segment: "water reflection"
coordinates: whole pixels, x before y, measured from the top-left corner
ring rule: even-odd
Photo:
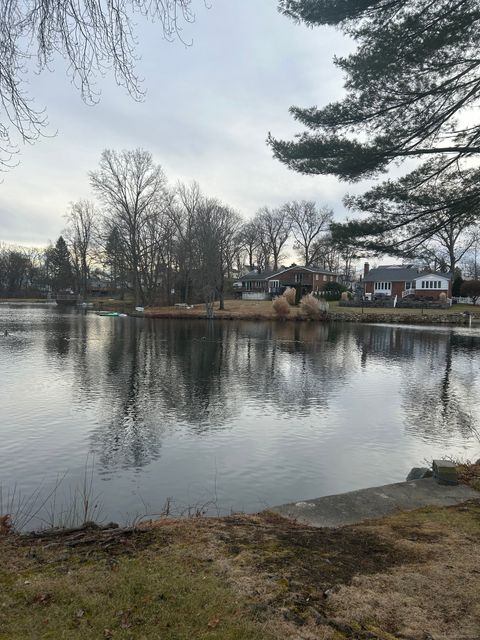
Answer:
[[[170,496],[184,482],[201,482],[213,472],[204,465],[223,467],[225,491],[237,499],[261,490],[266,502],[285,501],[368,484],[401,479],[408,467],[420,462],[425,452],[475,447],[472,431],[479,427],[480,389],[479,359],[480,337],[478,330],[308,323],[165,321],[105,317],[50,308],[0,308],[0,329],[7,328],[11,335],[0,340],[0,365],[3,420],[0,431],[4,444],[3,474],[37,477],[46,469],[60,470],[74,462],[80,467],[87,454],[94,454],[98,472],[120,486],[130,472],[140,474],[155,469],[147,491],[156,492],[160,476]],[[233,497],[228,506],[238,506]]]
[[[317,422],[327,418],[330,400],[361,370],[382,367],[382,376],[392,378],[391,395],[400,395],[405,429],[414,436],[433,441],[457,433],[468,439],[477,423],[475,391],[478,387],[478,367],[476,363],[480,342],[479,336],[446,330],[421,331],[417,329],[392,326],[349,326],[309,323],[217,323],[90,318],[88,323],[82,316],[62,316],[46,336],[45,349],[61,360],[69,357],[73,365],[74,387],[78,403],[89,404],[93,396],[102,399],[101,419],[91,435],[91,447],[105,467],[142,467],[160,455],[162,440],[166,433],[181,424],[198,436],[213,430],[230,429],[246,404],[255,406],[259,416],[275,413],[293,417],[314,415]],[[370,389],[371,411],[381,411],[389,396],[375,398],[375,389]],[[394,374],[401,371],[400,385]]]

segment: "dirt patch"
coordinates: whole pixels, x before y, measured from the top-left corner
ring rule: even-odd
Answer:
[[[383,571],[397,564],[403,564],[410,561],[410,554],[397,548],[392,542],[382,539],[369,530],[347,527],[336,529],[318,529],[294,523],[277,516],[268,514],[254,520],[225,518],[222,538],[226,544],[228,551],[234,555],[248,555],[255,564],[256,569],[272,574],[277,574],[291,585],[302,585],[323,592],[339,584],[348,584],[356,574],[366,575]]]

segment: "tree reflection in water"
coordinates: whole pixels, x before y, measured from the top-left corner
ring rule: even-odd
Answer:
[[[66,315],[58,318],[53,329],[46,333],[45,348],[49,356],[68,362],[72,372],[74,404],[97,407],[96,425],[90,436],[90,446],[102,468],[141,468],[160,456],[163,441],[176,430],[183,429],[199,437],[211,432],[233,429],[246,407],[255,411],[261,433],[262,417],[274,414],[289,418],[294,429],[295,417],[311,417],[314,426],[320,428],[327,421],[331,399],[357,375],[381,364],[386,375],[392,374],[392,395],[400,395],[405,430],[414,437],[437,442],[457,433],[468,439],[478,424],[474,404],[478,395],[478,359],[480,336],[469,332],[376,325],[345,325],[321,323],[165,321],[102,318]],[[372,412],[390,400],[376,397],[372,388]],[[400,385],[392,373],[399,371]]]
[[[408,432],[427,441],[437,442],[458,433],[467,439],[473,436],[478,428],[478,391],[479,381],[478,358],[480,350],[480,335],[461,329],[435,329],[423,330],[416,328],[370,325],[357,335],[357,346],[361,353],[362,366],[366,367],[376,361],[381,361],[400,368],[402,372],[402,382],[400,388],[405,419],[405,427]],[[411,366],[405,366],[405,361],[411,362]]]

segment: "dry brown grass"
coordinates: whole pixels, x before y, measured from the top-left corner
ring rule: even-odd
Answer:
[[[329,302],[329,315],[335,314],[335,318],[347,320],[351,319],[358,320],[360,315],[365,322],[382,322],[395,316],[399,322],[413,323],[417,320],[423,324],[428,323],[429,317],[433,319],[440,317],[460,314],[467,310],[472,311],[472,307],[467,305],[456,305],[447,309],[413,309],[373,308],[365,309],[363,315],[360,308],[339,307],[338,302]],[[277,318],[270,301],[225,300],[225,311],[220,311],[218,303],[215,303],[214,318],[232,320],[239,319],[252,320],[272,320]],[[191,309],[181,309],[173,307],[156,307],[146,308],[145,317],[156,318],[174,318],[197,319],[206,317],[205,305],[197,304]],[[306,319],[299,306],[293,306],[287,320],[293,320]],[[477,314],[480,318],[480,307],[477,307]]]
[[[287,287],[283,294],[283,296],[287,301],[290,306],[295,306],[296,296],[296,290],[292,287]]]
[[[478,502],[469,505],[442,509],[425,509],[415,512],[391,517],[386,522],[374,524],[364,529],[382,537],[393,541],[398,549],[411,554],[412,561],[373,575],[357,575],[349,584],[340,586],[329,600],[329,612],[336,620],[351,621],[365,629],[379,629],[384,634],[418,640],[431,637],[436,640],[480,638],[480,602],[478,596],[480,588],[480,508]]]
[[[277,317],[272,306],[272,301],[267,301],[225,300],[225,310],[220,311],[218,302],[214,306],[214,317],[220,319],[272,320]],[[185,319],[205,318],[205,305],[199,304],[190,309],[185,309],[170,307],[148,308],[145,312],[145,317],[160,318],[187,318]],[[291,308],[290,319],[295,319],[299,314],[299,308]]]
[[[191,639],[380,640],[474,640],[480,636],[480,501],[471,501],[467,504],[448,508],[427,508],[360,525],[331,529],[315,529],[290,522],[274,514],[157,522],[143,533],[120,534],[112,541],[109,533],[87,532],[84,539],[74,535],[58,538],[20,539],[10,535],[0,539],[1,566],[0,571],[0,639],[16,640],[34,638],[68,638],[74,640],[109,637],[124,640],[140,638]]]
[[[458,469],[459,479],[462,483],[466,484],[479,491],[480,491],[480,460],[474,463],[458,463]]]
[[[322,313],[319,302],[313,295],[309,294],[302,297],[300,305],[302,313],[306,316],[310,318],[318,318]]]
[[[281,296],[274,299],[272,305],[276,315],[281,318],[285,319],[290,313],[290,309],[291,309],[290,305],[285,297]]]

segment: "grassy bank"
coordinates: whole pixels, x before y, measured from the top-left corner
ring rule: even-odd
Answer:
[[[321,320],[352,322],[391,322],[419,324],[437,323],[454,324],[465,324],[463,313],[471,313],[476,321],[480,320],[480,306],[473,307],[469,305],[454,305],[447,309],[405,309],[383,308],[357,308],[341,307],[338,302],[329,302],[329,315]],[[273,309],[271,301],[258,301],[226,300],[225,305],[225,310],[219,310],[219,303],[215,304],[214,315],[215,319],[236,320],[274,320],[278,319]],[[205,304],[196,304],[190,309],[174,307],[146,307],[145,312],[145,317],[152,318],[205,319],[206,315]],[[103,299],[96,298],[91,300],[96,310],[116,311],[135,315],[134,304],[131,300]],[[299,306],[291,308],[287,321],[302,321],[307,319]],[[29,300],[17,299],[1,300],[0,302],[47,302],[44,300]]]
[[[164,520],[140,531],[105,531],[87,530],[54,537],[18,537],[11,535],[0,538],[1,565],[0,570],[0,636],[1,640],[114,638],[119,640],[136,639],[281,639],[366,640],[475,638],[480,636],[480,500],[456,507],[423,509],[364,524],[332,530],[308,528],[268,514],[217,519]]]
[[[40,303],[50,303],[54,302],[54,300],[43,298],[0,298],[0,303],[33,303],[37,304]]]
[[[378,322],[384,322],[393,321],[409,323],[422,322],[435,322],[442,321],[456,323],[464,323],[463,312],[473,313],[475,308],[469,305],[455,305],[447,309],[413,309],[371,308],[365,309],[357,308],[341,307],[338,302],[330,302],[329,319],[335,321]],[[227,300],[225,304],[225,310],[219,311],[218,302],[215,306],[215,318],[222,319],[272,320],[277,318],[270,301],[257,301]],[[190,309],[184,309],[173,307],[152,307],[145,310],[145,316],[155,318],[205,318],[205,306],[199,304]],[[300,307],[291,307],[287,320],[302,320],[306,319]],[[480,319],[480,307],[476,307],[476,315]]]

